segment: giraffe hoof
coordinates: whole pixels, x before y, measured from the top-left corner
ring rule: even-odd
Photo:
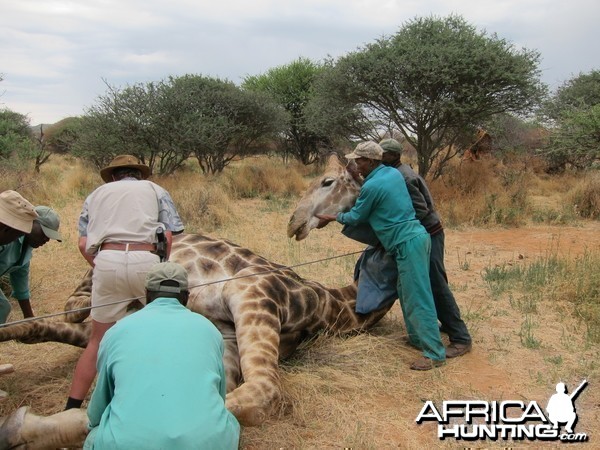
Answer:
[[[26,443],[21,442],[21,431],[24,421],[25,415],[27,411],[28,407],[25,406],[18,409],[7,417],[0,419],[0,449],[17,449]]]
[[[234,401],[228,400],[226,404],[227,409],[233,414],[241,425],[246,427],[253,426],[258,426],[262,424],[267,418],[266,412],[262,409],[257,407],[247,406],[243,406]]]
[[[0,374],[8,374],[14,372],[14,366],[11,364],[0,364]]]

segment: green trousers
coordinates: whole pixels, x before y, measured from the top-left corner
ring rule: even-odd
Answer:
[[[441,340],[436,311],[429,276],[431,241],[428,233],[424,233],[397,245],[394,250],[394,254],[398,270],[397,290],[409,338],[412,343],[422,348],[424,356],[433,360],[445,361],[445,348]]]

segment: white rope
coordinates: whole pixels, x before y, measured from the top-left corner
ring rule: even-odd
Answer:
[[[251,274],[239,276],[188,286],[188,289],[222,283],[234,280],[246,278],[286,270],[339,258],[363,253],[363,250],[359,251],[338,255],[311,261],[288,266],[284,266]],[[97,306],[89,306],[66,311],[28,318],[2,324],[0,324],[0,329],[6,327],[55,317],[67,314],[86,311],[97,308],[129,302],[142,299],[144,297],[135,297],[126,299],[120,300]]]

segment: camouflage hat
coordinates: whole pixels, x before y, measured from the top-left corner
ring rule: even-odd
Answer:
[[[49,239],[53,239],[59,241],[57,242],[62,242],[62,237],[58,231],[60,224],[60,220],[58,214],[51,208],[47,206],[36,206],[35,210],[39,217],[35,220],[40,224],[42,229],[44,233]]]
[[[384,152],[402,153],[403,149],[402,145],[396,139],[388,138],[387,139],[383,139],[379,144],[382,148]]]
[[[147,274],[146,277],[145,286],[148,291],[155,292],[160,292],[179,293],[188,289],[188,274],[184,267],[179,264],[171,262],[162,262],[154,265]],[[175,281],[179,286],[165,286],[160,284],[166,281]]]
[[[354,151],[344,156],[348,159],[366,158],[376,160],[382,160],[383,150],[380,145],[375,142],[371,141],[367,141],[358,144],[354,150]]]
[[[0,222],[7,226],[24,233],[30,233],[32,229],[34,220],[38,218],[38,214],[36,213],[32,204],[24,198],[18,192],[11,190],[7,190],[0,193]]]

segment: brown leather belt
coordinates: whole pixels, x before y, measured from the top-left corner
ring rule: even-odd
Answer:
[[[148,243],[112,243],[108,242],[101,245],[100,250],[106,250],[129,251],[147,251],[152,252],[156,251],[156,245]]]

